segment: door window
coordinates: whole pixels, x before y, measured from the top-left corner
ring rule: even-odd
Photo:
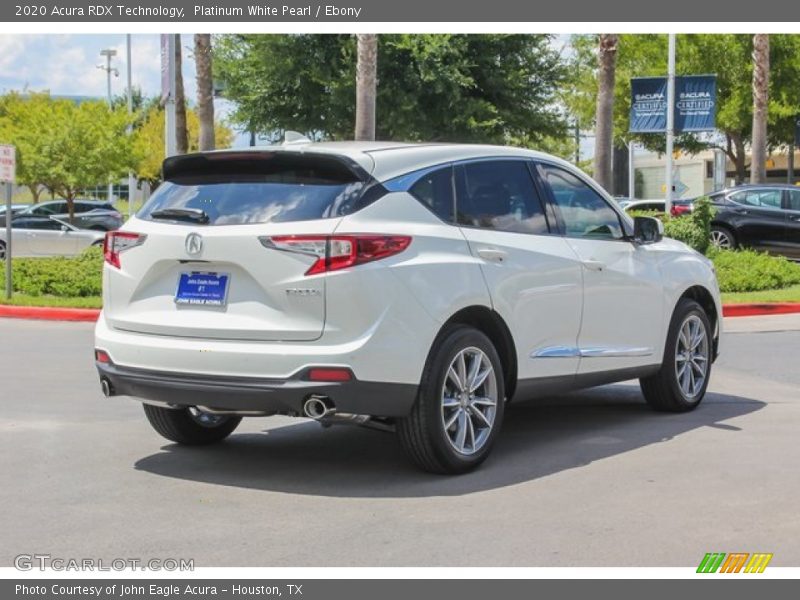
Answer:
[[[791,210],[800,211],[800,189],[795,190],[789,190],[789,209]]]
[[[775,190],[744,190],[731,194],[730,199],[737,203],[742,205],[763,208],[761,207],[780,209],[782,192],[779,188]]]
[[[542,204],[534,184],[527,161],[517,160],[495,160],[469,163],[457,167],[457,223],[466,226],[529,234],[548,234],[549,230]]]
[[[585,182],[564,169],[550,165],[542,165],[543,175],[552,192],[555,202],[561,213],[565,226],[565,232],[567,236],[597,239],[622,239],[624,235],[619,216],[601,196]]]

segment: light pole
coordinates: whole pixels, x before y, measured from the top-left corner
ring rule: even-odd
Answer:
[[[132,124],[133,102],[132,77],[132,55],[131,34],[126,34],[127,73],[127,108],[130,121],[127,130],[129,137],[132,133],[133,128]],[[136,185],[136,181],[131,171],[128,171],[128,217],[131,217],[133,202],[135,199]]]
[[[116,78],[119,76],[119,71],[111,65],[112,58],[118,53],[115,49],[102,49],[100,55],[106,58],[106,65],[98,65],[97,68],[106,71],[107,79],[107,99],[110,111],[112,109],[113,103],[111,81],[112,72]],[[113,182],[109,182],[108,187],[108,201],[111,202],[113,195]]]

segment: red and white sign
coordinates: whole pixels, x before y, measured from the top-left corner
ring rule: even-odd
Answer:
[[[0,145],[0,182],[15,182],[16,168],[16,156],[15,147],[11,145]]]

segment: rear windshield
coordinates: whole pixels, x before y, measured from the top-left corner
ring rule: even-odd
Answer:
[[[195,155],[165,162],[164,170],[165,180],[138,214],[139,218],[153,220],[171,220],[170,216],[181,210],[202,211],[208,218],[203,220],[206,225],[228,225],[296,221],[330,218],[350,214],[364,205],[364,192],[368,184],[361,175],[350,166],[328,157],[319,158],[306,155],[289,156],[278,153],[266,153],[255,156],[242,154],[236,155]]]

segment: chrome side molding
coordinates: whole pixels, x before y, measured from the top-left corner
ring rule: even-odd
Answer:
[[[572,358],[579,357],[583,358],[606,357],[639,357],[650,356],[654,354],[654,349],[646,347],[591,347],[583,348],[563,346],[551,346],[532,351],[529,358]]]

